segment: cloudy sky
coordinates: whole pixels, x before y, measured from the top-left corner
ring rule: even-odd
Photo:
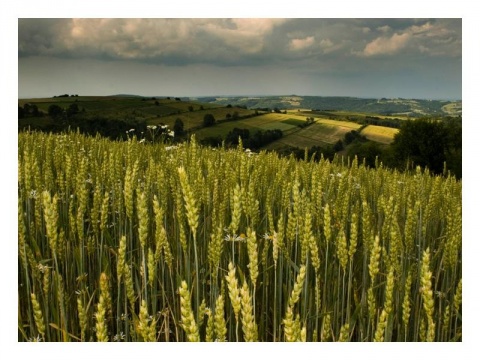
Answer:
[[[20,98],[51,96],[66,93],[85,95],[99,95],[122,94],[191,96],[214,95],[303,95],[424,98],[431,99],[462,99],[462,19],[268,19],[252,18],[230,19],[117,19],[110,18],[46,19],[28,18],[18,20],[18,77]]]

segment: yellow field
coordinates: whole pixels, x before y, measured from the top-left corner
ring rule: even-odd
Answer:
[[[373,125],[369,125],[361,131],[361,135],[365,135],[367,139],[384,144],[389,144],[393,142],[394,136],[398,133],[399,129],[392,128]]]
[[[355,130],[361,127],[361,125],[357,123],[346,121],[333,120],[321,118],[315,120],[318,123],[329,125],[336,127],[349,129],[349,131],[354,130]]]

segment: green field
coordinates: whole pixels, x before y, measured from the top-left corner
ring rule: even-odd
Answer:
[[[165,116],[166,117],[152,118],[148,119],[147,123],[150,125],[165,124],[173,127],[174,122],[175,123],[176,119],[180,119],[184,124],[184,129],[186,130],[198,127],[203,125],[203,119],[206,114],[212,114],[216,120],[225,120],[227,117],[227,113],[233,116],[236,111],[239,117],[247,116],[251,116],[254,112],[254,111],[241,108],[231,107],[233,108],[218,107],[220,108],[213,108],[202,110],[188,111],[173,115]],[[193,107],[198,109],[199,104]]]
[[[355,130],[361,127],[361,125],[355,123],[324,119],[317,119],[315,123],[305,128],[296,131],[282,138],[267,146],[267,149],[276,149],[287,146],[304,148],[307,147],[332,145],[338,141],[344,138],[345,134],[353,130]]]
[[[216,105],[187,102],[164,98],[136,97],[118,96],[102,97],[81,96],[77,97],[65,97],[34,99],[21,99],[17,102],[22,107],[27,103],[35,105],[47,115],[49,106],[56,105],[66,109],[72,104],[76,104],[82,112],[82,117],[90,119],[95,118],[101,118],[117,120],[143,120],[153,124],[163,123],[173,125],[177,115],[181,115],[188,119],[193,119],[202,118],[206,112],[211,112],[221,117],[225,115],[228,111],[224,111]],[[231,113],[241,110],[235,109],[229,109]],[[190,112],[189,107],[193,107],[193,112]],[[199,110],[202,106],[205,110]],[[253,111],[247,111],[249,114]]]

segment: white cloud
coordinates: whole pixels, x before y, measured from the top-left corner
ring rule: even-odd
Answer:
[[[377,30],[383,33],[387,33],[391,31],[392,30],[390,26],[386,25],[384,26],[378,27]]]
[[[292,39],[290,42],[289,48],[294,51],[303,50],[313,45],[315,41],[315,40],[314,36],[308,36],[308,37],[301,39]]]
[[[406,47],[407,44],[411,37],[410,34],[405,33],[400,35],[396,33],[389,37],[379,37],[372,41],[366,45],[363,51],[363,55],[368,57],[378,55],[391,55],[396,53]]]

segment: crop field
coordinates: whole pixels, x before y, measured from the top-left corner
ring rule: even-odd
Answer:
[[[393,142],[395,134],[399,133],[399,129],[373,125],[369,125],[361,131],[361,135],[364,135],[367,139],[384,144],[389,144]]]
[[[219,136],[224,137],[235,128],[247,129],[251,132],[279,129],[283,131],[284,135],[287,135],[292,132],[297,130],[299,125],[303,124],[305,121],[305,117],[294,117],[283,114],[276,114],[271,113],[240,120],[220,123],[212,127],[200,129],[194,132],[199,140],[211,136]]]
[[[315,123],[307,127],[294,132],[295,133],[288,134],[282,138],[267,146],[268,149],[275,149],[284,146],[288,146],[304,148],[307,147],[331,145],[339,140],[344,138],[345,134],[362,126],[355,123],[324,119],[317,119]]]
[[[135,138],[122,142],[72,133],[59,135],[20,131],[18,138],[18,341],[104,341],[121,342],[144,341],[270,341],[408,341],[462,341],[462,182],[452,177],[436,177],[419,169],[411,175],[380,167],[374,170],[353,162],[296,160],[265,152],[254,154],[239,147],[232,150],[204,148],[192,141],[179,145],[151,144]]]

